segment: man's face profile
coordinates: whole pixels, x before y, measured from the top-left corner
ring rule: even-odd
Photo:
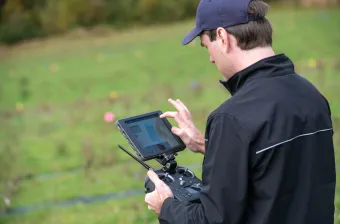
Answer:
[[[201,46],[207,49],[209,53],[209,62],[215,64],[217,69],[222,75],[226,74],[228,65],[227,55],[226,50],[227,52],[226,46],[228,39],[223,35],[219,37],[219,35],[216,40],[211,41],[209,35],[203,32],[200,36],[201,44]]]

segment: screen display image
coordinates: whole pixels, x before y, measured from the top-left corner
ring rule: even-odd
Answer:
[[[129,128],[134,137],[138,142],[141,148],[141,153],[145,156],[150,156],[156,154],[161,154],[174,147],[178,146],[178,142],[171,132],[163,122],[158,116],[151,117],[129,121],[126,124]]]

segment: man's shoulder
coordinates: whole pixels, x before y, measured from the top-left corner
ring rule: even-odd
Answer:
[[[295,73],[274,78],[262,79],[257,79],[246,84],[233,96],[224,102],[211,113],[208,119],[211,119],[218,114],[225,114],[238,120],[254,131],[260,129],[264,125],[277,122],[277,120],[287,121],[294,120],[295,123],[298,120],[302,121],[313,120],[316,116],[330,115],[330,110],[327,101],[317,89],[305,78]]]

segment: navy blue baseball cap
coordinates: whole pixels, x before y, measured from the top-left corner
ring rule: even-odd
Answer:
[[[183,45],[187,45],[204,31],[209,30],[217,29],[219,27],[227,28],[234,25],[243,24],[259,19],[259,17],[254,16],[248,13],[248,5],[253,0],[201,0],[198,6],[196,13],[196,27],[194,28],[183,38],[182,43]]]

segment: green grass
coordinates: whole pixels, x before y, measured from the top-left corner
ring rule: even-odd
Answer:
[[[0,119],[2,126],[0,133],[0,151],[1,177],[6,180],[29,174],[61,173],[52,178],[44,179],[27,180],[11,185],[0,182],[0,192],[12,193],[10,197],[13,208],[38,204],[47,201],[60,201],[82,196],[97,195],[130,189],[142,189],[145,170],[126,155],[118,148],[117,143],[129,147],[113,124],[106,124],[102,117],[107,110],[116,113],[117,119],[159,109],[163,111],[174,109],[167,102],[168,97],[181,99],[192,112],[194,121],[203,133],[208,114],[230,96],[219,82],[220,77],[214,65],[209,63],[209,55],[199,44],[198,40],[186,48],[180,45],[181,39],[192,26],[193,21],[161,27],[152,27],[101,36],[89,35],[82,37],[59,37],[15,47],[1,53],[0,72]],[[337,28],[340,24],[339,9],[327,10],[293,10],[286,9],[272,11],[269,16],[274,28],[274,48],[277,53],[285,53],[295,62],[297,71],[314,83],[329,100],[336,130],[340,129],[340,32]],[[22,215],[15,215],[0,219],[0,223],[14,224],[49,223],[153,223],[156,216],[147,210],[143,194],[125,199],[117,199],[107,202],[63,208],[49,208]],[[180,153],[177,160],[179,164],[201,164],[202,156],[186,151]],[[20,86],[24,77],[27,81],[28,97],[24,100]],[[83,169],[79,172],[62,172],[80,167],[90,163],[87,176]],[[109,101],[110,91],[116,91],[119,97],[116,101]],[[201,89],[195,91],[191,88],[192,82],[199,82]],[[340,145],[340,135],[335,131],[336,151]],[[16,103],[23,103],[24,107],[23,112],[16,112]],[[315,60],[319,66],[315,68],[309,65],[309,60]],[[340,210],[340,195],[337,194],[336,205]],[[195,173],[200,177],[201,169],[194,169]],[[336,216],[337,223],[340,223],[339,212]],[[155,162],[150,162],[155,167],[160,166]]]

